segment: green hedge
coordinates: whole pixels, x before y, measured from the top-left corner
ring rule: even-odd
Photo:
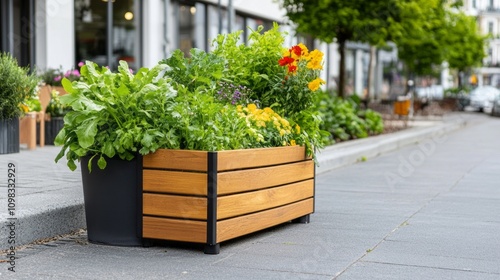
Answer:
[[[316,109],[319,111],[323,121],[321,129],[329,132],[330,134],[324,141],[325,145],[331,144],[336,142],[368,137],[368,136],[382,133],[384,129],[382,118],[380,114],[370,109],[362,110],[360,107],[360,100],[358,96],[354,95],[344,99],[338,97],[328,92],[320,92],[316,101]]]

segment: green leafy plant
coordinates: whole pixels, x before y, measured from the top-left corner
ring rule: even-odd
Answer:
[[[55,90],[51,90],[51,98],[49,103],[46,108],[45,112],[51,116],[52,117],[61,117],[65,115],[68,111],[69,109],[67,106],[63,105],[60,99],[60,95],[59,91]]]
[[[235,32],[225,35],[219,35],[214,41],[214,47],[213,54],[223,59],[226,67],[222,78],[236,85],[242,85],[247,87],[252,90],[252,95],[248,97],[253,100],[258,100],[262,107],[269,107],[275,103],[272,97],[271,91],[276,83],[281,83],[285,75],[282,68],[278,63],[282,55],[284,38],[276,23],[273,28],[263,33],[262,34],[263,27],[261,26],[256,30],[250,33],[248,46],[239,42],[241,31]]]
[[[130,73],[129,68],[126,62],[121,61],[117,73],[112,73],[108,68],[101,68],[91,62],[87,62],[81,69],[83,81],[76,81],[72,83],[67,79],[63,79],[62,83],[68,94],[61,97],[62,104],[68,106],[73,110],[64,117],[64,126],[57,136],[55,141],[56,145],[62,145],[62,149],[56,158],[56,162],[65,155],[71,170],[76,169],[75,161],[86,155],[93,156],[89,163],[89,169],[93,158],[98,157],[98,165],[101,169],[106,167],[106,160],[104,156],[111,158],[115,156],[129,160],[133,158],[136,153],[146,154],[160,148],[175,148],[180,146],[171,124],[175,122],[172,113],[175,103],[176,92],[172,87],[167,79],[163,79],[160,74],[164,69],[166,65],[159,65],[151,69],[142,68],[134,75]]]
[[[214,88],[217,83],[222,77],[222,73],[224,69],[224,63],[222,59],[214,54],[208,53],[198,49],[192,49],[190,52],[191,56],[189,58],[185,57],[183,52],[179,50],[175,50],[170,57],[164,60],[160,61],[160,64],[165,64],[169,66],[165,72],[165,76],[171,78],[174,86],[181,85],[186,87],[191,92],[195,91],[198,87],[209,88]]]
[[[272,29],[262,33],[263,27],[251,32],[248,45],[239,43],[240,31],[225,35],[219,35],[214,41],[215,48],[213,52],[216,56],[223,58],[226,66],[223,72],[222,80],[229,81],[235,85],[241,85],[250,89],[249,100],[257,104],[262,108],[270,107],[277,113],[299,127],[303,128],[302,138],[296,143],[306,146],[309,154],[314,155],[314,151],[322,147],[321,137],[324,135],[319,126],[321,119],[319,115],[311,110],[314,104],[315,91],[325,82],[319,78],[319,73],[322,68],[322,62],[323,54],[317,50],[310,51],[302,44],[287,48],[283,46],[285,34],[279,31],[279,27],[276,23]]]
[[[46,69],[48,70],[43,71],[38,75],[41,80],[47,85],[54,86],[61,86],[61,81],[64,74],[62,68],[56,69],[52,68]]]
[[[343,99],[332,95],[326,91],[320,93],[316,101],[316,107],[323,121],[321,124],[321,129],[328,131],[329,135],[322,140],[326,145],[340,141],[345,141],[351,139],[364,138],[373,135],[382,133],[384,128],[382,118],[380,114],[372,110],[361,110],[359,107],[359,98],[355,97]]]
[[[29,68],[24,68],[19,66],[17,60],[7,53],[0,53],[0,119],[7,119],[19,117],[22,113],[27,111],[27,108],[22,106],[23,102],[30,99],[35,93],[38,82],[38,78],[33,74],[29,74]]]

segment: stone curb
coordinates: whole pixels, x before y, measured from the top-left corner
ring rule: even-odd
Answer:
[[[381,135],[363,139],[355,140],[330,146],[321,151],[317,157],[319,166],[316,167],[316,174],[320,174],[338,168],[361,161],[373,158],[388,152],[394,151],[402,147],[420,142],[433,137],[438,137],[457,130],[466,126],[468,122],[460,117],[449,121],[445,121],[440,124],[424,127],[415,127],[389,134]]]

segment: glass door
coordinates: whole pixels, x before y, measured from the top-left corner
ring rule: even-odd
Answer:
[[[110,3],[106,0],[75,0],[75,14],[76,64],[83,61],[88,60],[92,61],[102,66],[108,66],[115,70],[120,60],[126,61],[132,69],[136,69],[140,67],[140,51],[141,47],[140,32],[140,1],[136,0],[114,0]]]

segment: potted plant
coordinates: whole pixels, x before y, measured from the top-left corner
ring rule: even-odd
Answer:
[[[23,109],[20,104],[33,94],[38,82],[36,76],[30,73],[28,68],[19,67],[17,60],[7,53],[0,53],[0,85],[0,154],[14,153],[19,152],[19,118],[23,113]]]
[[[61,103],[60,98],[60,93],[56,90],[52,90],[50,100],[45,110],[46,115],[45,126],[45,144],[53,145],[56,136],[63,127],[64,123],[63,117],[67,113],[68,109]]]
[[[56,90],[62,95],[66,94],[61,82],[64,77],[71,81],[77,81],[80,77],[80,71],[77,69],[72,69],[65,71],[63,71],[62,67],[57,69],[53,68],[48,68],[47,70],[43,71],[39,74],[39,78],[42,80],[43,84],[40,91],[45,93],[50,96],[52,90]],[[83,64],[79,62],[79,67],[83,66]]]
[[[33,92],[21,103],[21,107],[24,115],[20,119],[20,144],[27,144],[27,149],[34,149],[37,144],[44,145],[44,141],[42,139],[41,134],[44,135],[44,115],[42,111],[42,107],[41,102],[37,94],[38,90],[38,85]]]
[[[96,205],[116,203],[119,196],[129,198],[123,207],[132,211],[126,220],[137,221],[128,231],[136,240],[131,245],[140,243],[143,239],[162,239],[205,243],[207,253],[218,253],[220,242],[290,220],[308,221],[308,215],[314,211],[314,150],[319,148],[322,135],[316,113],[309,109],[308,97],[304,93],[313,94],[322,82],[317,79],[318,70],[307,64],[317,60],[319,56],[310,55],[304,45],[285,50],[282,45],[282,35],[277,26],[271,31],[262,35],[258,29],[253,36],[260,43],[253,43],[251,51],[236,45],[243,54],[253,52],[265,69],[275,69],[267,73],[241,64],[234,70],[231,64],[237,59],[230,56],[231,41],[238,37],[237,33],[226,38],[228,43],[221,52],[207,53],[193,48],[189,59],[178,50],[168,59],[149,69],[143,68],[133,75],[125,62],[121,61],[116,74],[89,61],[81,69],[81,80],[73,83],[64,78],[62,82],[68,94],[60,100],[73,109],[65,117],[65,125],[56,138],[56,143],[63,146],[56,160],[65,156],[71,169],[76,169],[76,161],[81,160],[87,219],[92,212],[101,216],[107,215],[107,210],[97,210]],[[115,159],[135,161],[126,172],[122,167],[113,169]],[[93,205],[87,203],[88,196],[102,196],[107,192],[111,197]],[[250,77],[261,76],[253,83],[244,83],[234,71],[240,71]],[[119,211],[100,223],[99,229],[116,221],[116,216],[126,216]],[[268,89],[284,92],[289,96],[279,99],[264,94]],[[93,242],[93,234],[88,223],[89,239]],[[131,189],[123,196],[125,183]],[[272,47],[261,45],[274,40]],[[91,191],[86,190],[88,181],[92,183]],[[289,56],[288,63],[280,63],[283,58]],[[286,98],[305,103],[301,106]],[[94,187],[98,182],[105,182],[104,186]],[[244,205],[241,209],[236,210],[234,205]],[[289,91],[297,88],[296,96]],[[98,178],[93,175],[111,177]]]

